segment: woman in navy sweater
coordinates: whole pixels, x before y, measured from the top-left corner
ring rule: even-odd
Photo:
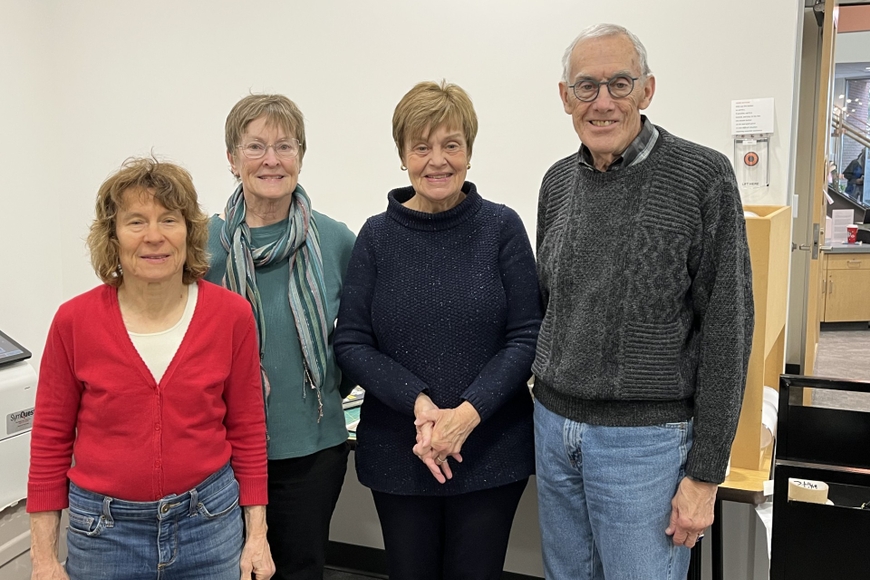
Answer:
[[[529,476],[534,472],[532,403],[527,386],[542,314],[533,254],[522,221],[512,209],[482,199],[473,183],[465,181],[478,122],[468,95],[455,84],[418,83],[397,105],[393,118],[393,136],[412,185],[390,191],[387,211],[369,219],[360,231],[346,275],[333,348],[342,370],[367,391],[361,411],[356,459],[359,481],[371,489],[383,531],[391,580],[500,578],[513,517]]]

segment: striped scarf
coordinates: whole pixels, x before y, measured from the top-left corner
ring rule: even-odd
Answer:
[[[228,201],[225,211],[225,220],[220,236],[221,243],[228,253],[226,271],[223,281],[225,287],[245,297],[251,305],[257,325],[264,396],[268,399],[270,383],[262,363],[265,350],[266,322],[256,279],[256,268],[290,259],[289,300],[303,356],[303,399],[308,386],[315,391],[318,399],[318,423],[323,414],[321,389],[326,376],[327,344],[326,300],[324,292],[323,267],[319,233],[311,212],[311,202],[303,188],[297,184],[291,203],[287,227],[279,239],[262,247],[251,248],[251,231],[245,221],[246,207],[241,183]]]

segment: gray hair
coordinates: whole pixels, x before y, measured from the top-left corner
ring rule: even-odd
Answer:
[[[568,47],[565,52],[562,60],[563,66],[563,75],[562,79],[565,83],[569,83],[569,70],[571,54],[578,43],[587,39],[623,35],[631,42],[637,54],[642,76],[646,77],[652,74],[647,61],[647,53],[645,48],[640,39],[624,27],[613,24],[602,23],[590,26],[583,30]]]

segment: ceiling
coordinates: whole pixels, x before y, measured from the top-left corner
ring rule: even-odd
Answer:
[[[837,23],[837,27],[838,33],[861,32],[870,30],[870,4],[850,5],[846,5],[847,3],[840,1],[839,17]]]

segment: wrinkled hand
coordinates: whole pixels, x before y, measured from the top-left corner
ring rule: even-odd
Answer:
[[[478,413],[470,403],[465,402],[455,409],[440,409],[435,406],[421,408],[415,421],[418,431],[418,443],[413,450],[427,465],[435,478],[442,484],[452,477],[452,471],[448,462],[450,458],[462,463],[461,448],[470,433],[481,422]]]
[[[268,580],[275,574],[276,568],[273,561],[266,534],[265,505],[254,505],[243,507],[246,530],[246,536],[240,560],[241,575],[239,580],[251,580],[252,576],[255,580]]]
[[[434,420],[422,420],[420,416],[427,412],[440,410],[426,393],[420,393],[417,397],[414,407],[415,422],[415,426],[417,434],[416,439],[417,443],[414,448],[414,453],[421,457],[430,449],[432,430],[434,426]]]
[[[714,506],[718,485],[694,480],[688,477],[684,477],[679,484],[678,489],[672,501],[672,511],[669,525],[665,531],[666,535],[671,535],[674,545],[683,545],[689,548],[693,548],[702,532],[713,523],[714,515]]]
[[[54,510],[30,513],[31,544],[30,548],[31,570],[31,580],[69,580],[68,576],[58,559],[58,544],[61,516],[61,510]]]
[[[420,393],[415,402],[414,411],[415,415],[416,443],[412,450],[424,463],[438,482],[444,484],[448,479],[452,479],[452,471],[445,457],[439,456],[431,447],[432,435],[435,423],[434,418],[422,418],[426,414],[434,414],[440,410],[425,393]],[[460,456],[457,461],[462,461]]]
[[[459,454],[464,443],[472,431],[480,422],[480,417],[473,405],[466,401],[454,409],[443,409],[437,412],[434,417],[434,426],[432,434],[431,446],[433,450],[440,453],[442,457]],[[430,417],[429,413],[424,413],[422,418],[426,419]]]
[[[276,568],[272,558],[270,548],[265,536],[261,537],[248,538],[245,543],[242,551],[240,564],[241,570],[241,580],[249,580],[253,577],[257,580],[268,580],[274,575]]]
[[[31,574],[31,580],[70,580],[62,565],[55,559],[52,561],[47,562],[43,565],[39,565],[34,563]]]

